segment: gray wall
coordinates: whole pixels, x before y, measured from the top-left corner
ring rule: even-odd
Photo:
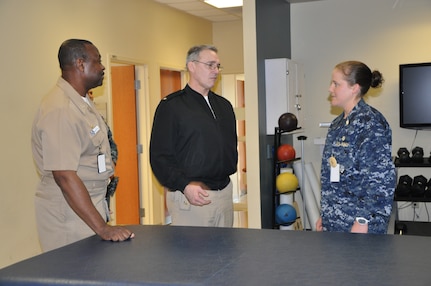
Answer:
[[[267,145],[273,145],[274,137],[266,135],[266,106],[265,83],[265,69],[264,60],[270,58],[291,58],[290,27],[290,4],[284,1],[276,0],[256,0],[256,30],[257,52],[258,74],[259,127],[259,142],[260,169],[261,183],[260,187],[261,207],[261,224],[262,228],[272,228],[272,218],[273,212],[272,207],[273,171],[273,160],[267,158]]]

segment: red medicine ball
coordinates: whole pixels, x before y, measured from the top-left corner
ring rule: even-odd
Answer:
[[[280,161],[289,161],[295,159],[296,153],[294,147],[289,144],[283,144],[279,146],[277,150],[277,159]]]

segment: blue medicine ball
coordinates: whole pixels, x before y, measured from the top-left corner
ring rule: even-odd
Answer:
[[[292,205],[288,204],[280,204],[276,209],[275,213],[276,223],[282,225],[286,225],[284,226],[290,225],[294,223],[297,217],[296,211],[294,207]]]

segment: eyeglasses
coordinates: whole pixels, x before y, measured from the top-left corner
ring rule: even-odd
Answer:
[[[217,69],[218,71],[222,71],[223,68],[222,68],[220,64],[217,64],[214,62],[207,63],[198,61],[196,60],[195,60],[192,62],[196,62],[206,65],[211,70],[215,70]]]

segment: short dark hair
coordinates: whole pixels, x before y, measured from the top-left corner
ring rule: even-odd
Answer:
[[[67,66],[72,66],[76,59],[80,58],[87,59],[87,54],[86,45],[94,45],[90,41],[81,39],[68,39],[62,43],[59,49],[58,56],[59,63],[62,70]]]
[[[384,79],[381,73],[377,70],[372,71],[368,66],[361,62],[357,61],[346,61],[341,63],[337,64],[335,68],[339,70],[343,73],[345,79],[350,85],[359,84],[361,91],[361,95],[365,95],[368,91],[370,87],[374,88],[379,87],[384,83]]]

